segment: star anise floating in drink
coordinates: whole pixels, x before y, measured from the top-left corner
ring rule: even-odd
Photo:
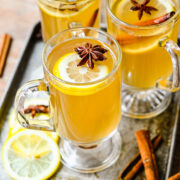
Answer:
[[[148,14],[151,15],[151,11],[157,11],[158,9],[152,6],[147,6],[147,4],[151,1],[149,0],[144,0],[142,4],[139,3],[135,0],[131,0],[131,2],[134,6],[133,5],[130,9],[133,11],[139,11],[138,16],[138,17],[140,21],[143,15],[143,11],[144,12]]]
[[[97,45],[93,46],[92,44],[88,43],[87,44],[86,42],[85,47],[79,47],[75,48],[75,50],[82,59],[81,60],[78,64],[77,66],[81,66],[87,63],[88,63],[88,66],[92,69],[94,68],[94,64],[93,60],[98,61],[102,61],[106,60],[106,58],[103,54],[107,52],[108,51],[104,48],[100,46],[102,45]]]

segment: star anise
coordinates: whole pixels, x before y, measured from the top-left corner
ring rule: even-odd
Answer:
[[[143,11],[144,12],[148,14],[151,15],[151,11],[157,11],[158,9],[152,6],[147,6],[147,4],[151,1],[149,0],[144,0],[142,4],[139,3],[135,0],[131,0],[131,2],[134,6],[133,5],[130,9],[133,11],[139,11],[138,16],[138,17],[140,21],[143,15]]]
[[[94,68],[94,64],[93,60],[97,61],[99,61],[97,60],[102,61],[106,60],[106,58],[103,54],[107,52],[107,50],[99,45],[92,46],[92,44],[88,43],[87,44],[86,42],[85,47],[79,47],[75,48],[75,50],[82,59],[81,60],[78,64],[77,66],[81,66],[85,64],[86,64],[87,61],[89,68],[93,69]]]
[[[48,113],[49,111],[48,112],[48,107],[44,105],[31,105],[29,106],[25,109],[24,110],[25,115],[26,114],[31,113],[32,117],[34,118],[37,112],[38,113]]]

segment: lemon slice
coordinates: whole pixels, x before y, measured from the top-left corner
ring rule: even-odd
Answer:
[[[113,13],[117,16],[117,18],[131,24],[135,25],[136,23],[149,20],[160,17],[161,16],[169,12],[174,11],[175,11],[174,7],[172,5],[170,0],[151,0],[148,4],[148,6],[152,6],[158,9],[158,11],[152,11],[150,15],[146,13],[143,13],[142,19],[139,21],[138,16],[138,11],[131,11],[130,8],[134,5],[128,0],[117,1],[113,4],[112,9]],[[169,26],[165,26],[161,27],[158,27],[158,28],[147,31],[147,30],[143,33],[142,29],[141,31],[135,31],[134,29],[134,34],[130,34],[128,35],[133,35],[139,37],[143,37],[138,39],[137,40],[137,41],[131,44],[132,43],[122,46],[122,50],[125,52],[129,53],[134,54],[145,52],[157,47],[159,40],[166,35],[166,36],[170,36],[172,32],[172,28],[171,30]],[[124,33],[121,30],[117,37],[122,37]],[[138,0],[138,3],[142,1]]]
[[[60,3],[55,1],[49,2],[50,1],[39,2],[43,0],[37,0],[38,5],[42,11],[43,11],[51,16],[58,17],[58,18],[63,17],[67,17],[67,18],[71,16],[71,17],[76,15],[80,13],[78,12],[85,12],[89,7],[90,6],[93,4],[93,1],[87,0],[80,2],[79,3],[80,8],[77,12],[75,11],[70,12],[66,13],[63,11],[58,10],[59,8]],[[54,8],[50,7],[53,6]]]
[[[60,79],[70,83],[64,83],[59,81],[55,83],[50,82],[52,86],[53,86],[59,91],[69,95],[75,95],[82,96],[89,95],[95,93],[100,90],[98,89],[101,88],[105,88],[107,85],[106,80],[101,81],[99,82],[86,85],[83,83],[93,82],[100,79],[105,77],[109,72],[108,66],[100,64],[100,62],[96,62],[95,66],[93,70],[86,66],[87,65],[81,66],[77,66],[80,60],[80,58],[78,54],[74,52],[70,52],[72,53],[68,53],[63,56],[58,60],[56,62],[53,68],[53,74]],[[78,83],[76,84],[70,84],[72,83]]]
[[[15,110],[13,109],[10,114],[9,119],[9,133],[8,138],[10,138],[15,134],[18,132],[25,130],[28,130],[26,129],[21,126],[16,118]],[[59,142],[59,135],[55,132],[46,132],[45,130],[45,133],[57,143]],[[49,115],[44,113],[38,113],[40,114],[36,114],[35,118],[39,119],[38,120],[38,121],[40,120],[44,120],[49,119]]]
[[[35,180],[46,179],[53,175],[59,166],[60,162],[60,156],[59,149],[56,143],[48,136],[44,133],[39,131],[28,130],[24,130],[24,131],[19,132],[10,138],[6,141],[3,147],[2,154],[3,163],[4,167],[9,175],[14,179],[23,180]]]
[[[134,55],[137,55],[138,53],[143,54],[141,53],[146,53],[148,51],[152,51],[150,50],[156,49],[159,42],[159,39],[161,39],[161,37],[157,38],[157,37],[152,38],[152,36],[150,40],[150,38],[145,38],[142,40],[136,43],[128,44],[126,46],[122,47],[122,50],[127,53]],[[164,35],[161,36],[164,37]]]
[[[108,74],[108,67],[104,65],[100,65],[97,63],[93,70],[86,66],[77,66],[78,62],[79,64],[80,59],[79,55],[77,53],[73,52],[74,53],[69,53],[60,58],[56,63],[53,69],[53,74],[57,77],[65,81],[76,83],[85,83],[95,81],[104,77]]]
[[[16,118],[16,114],[14,109],[12,109],[9,115],[8,119],[9,127],[10,129],[14,127],[17,122]]]

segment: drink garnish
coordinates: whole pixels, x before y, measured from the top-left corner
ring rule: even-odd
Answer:
[[[173,11],[170,12],[165,14],[161,16],[150,20],[144,21],[139,22],[134,24],[134,25],[143,26],[147,26],[160,24],[166,21],[175,15],[175,12]],[[120,45],[124,45],[133,43],[137,42],[137,40],[141,38],[142,39],[145,37],[140,37],[138,38],[135,36],[127,34],[124,35],[116,38]]]
[[[30,105],[30,106],[25,109],[24,110],[25,115],[26,114],[31,113],[32,117],[34,118],[37,112],[38,113],[48,113],[49,111],[48,112],[48,107],[44,105]]]
[[[77,65],[77,66],[81,66],[85,64],[86,64],[87,61],[89,68],[93,69],[94,68],[94,64],[93,60],[97,61],[99,61],[97,60],[102,61],[106,60],[106,58],[103,54],[107,52],[107,50],[99,45],[92,46],[92,44],[88,43],[87,44],[86,42],[85,47],[79,47],[75,48],[75,50],[82,59],[81,60]]]
[[[60,3],[59,8],[60,11],[70,10],[73,11],[78,11],[78,8],[76,3],[68,4],[66,4]]]
[[[96,12],[94,12],[92,17],[89,23],[88,24],[89,27],[93,27],[95,24],[96,20],[98,16],[99,10],[99,8],[94,11]]]
[[[130,9],[133,11],[139,11],[138,16],[138,17],[140,21],[143,15],[143,11],[144,12],[148,14],[151,15],[151,11],[157,11],[158,9],[152,6],[147,6],[147,4],[151,1],[149,0],[144,0],[142,4],[139,3],[135,0],[131,0],[131,2],[134,6],[133,5]]]
[[[159,17],[149,20],[136,23],[135,25],[139,25],[143,26],[154,25],[162,23],[166,21],[175,15],[175,11],[171,11],[171,12],[165,14]]]

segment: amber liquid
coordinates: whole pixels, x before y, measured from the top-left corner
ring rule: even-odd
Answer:
[[[106,137],[114,131],[117,127],[120,120],[121,112],[120,92],[121,88],[121,76],[120,70],[111,77],[97,83],[90,85],[84,85],[83,88],[77,85],[70,84],[68,85],[58,81],[54,81],[45,74],[47,80],[49,81],[50,87],[52,113],[53,115],[52,119],[57,131],[61,137],[80,142],[94,142],[102,139]],[[110,73],[117,62],[110,47],[94,39],[81,39],[79,38],[66,41],[60,44],[53,49],[49,55],[47,59],[47,65],[51,72],[53,72],[54,65],[58,59],[67,53],[72,52],[75,47],[84,46],[86,42],[92,43],[94,45],[99,44],[105,47],[108,51],[106,54],[107,60],[102,62],[98,62],[108,67]]]
[[[55,34],[69,28],[78,26],[86,26],[99,27],[100,6],[100,0],[89,0],[79,1],[81,0],[71,3],[64,3],[60,0],[53,3],[48,3],[48,1],[46,0],[37,0],[38,5],[40,10],[42,22],[43,39],[46,41]]]
[[[108,19],[108,32],[114,36],[118,41],[121,45],[123,54],[122,65],[123,82],[127,85],[139,88],[150,88],[154,87],[157,81],[162,78],[166,78],[171,75],[172,71],[172,64],[171,59],[169,55],[163,47],[159,47],[159,41],[165,37],[177,41],[178,29],[179,22],[171,22],[165,25],[159,26],[151,29],[143,30],[136,28],[129,28],[119,24],[115,21],[113,21],[111,16],[108,13],[107,21]],[[112,4],[111,10],[116,17],[122,21],[126,22],[126,23],[135,25],[137,23],[159,17],[167,13],[165,8],[163,4],[158,4],[162,2],[161,1],[155,0],[151,0],[148,5],[157,7],[156,6],[157,3],[158,5],[158,11],[152,11],[151,16],[145,13],[140,21],[138,18],[138,11],[129,11],[132,5],[129,0],[126,5],[123,6],[123,3],[127,0],[115,0]],[[170,4],[169,9],[176,11],[175,9],[169,0],[165,0],[166,4]],[[130,38],[133,37],[133,40]]]

